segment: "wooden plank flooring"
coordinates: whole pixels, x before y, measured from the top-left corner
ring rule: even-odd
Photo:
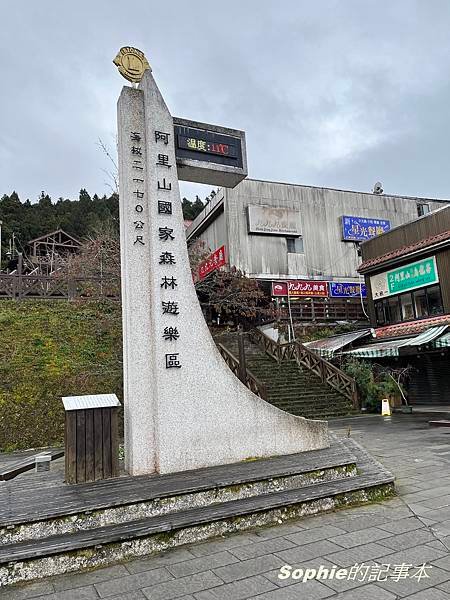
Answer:
[[[42,554],[46,556],[67,552],[96,545],[123,541],[207,523],[241,515],[250,514],[292,505],[321,498],[332,497],[336,495],[392,482],[394,477],[374,472],[352,478],[348,478],[281,492],[232,501],[220,504],[173,513],[118,525],[113,525],[68,535],[63,535],[36,541],[7,545],[0,549],[0,564],[8,562],[31,559]]]
[[[39,453],[34,453],[17,461],[12,462],[0,469],[0,481],[8,481],[23,473],[33,469],[35,466],[35,458]],[[47,453],[51,455],[51,462],[65,455],[63,450],[51,450]]]
[[[122,477],[98,482],[75,485],[65,485],[61,479],[61,473],[52,472],[35,475],[26,475],[16,480],[0,483],[0,526],[31,522],[103,508],[128,504],[159,498],[270,478],[308,472],[340,465],[355,464],[354,454],[342,444],[334,441],[328,449],[202,469],[160,476]]]

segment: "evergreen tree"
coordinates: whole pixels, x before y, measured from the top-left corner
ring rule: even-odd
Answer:
[[[200,199],[197,194],[195,202],[193,202],[183,197],[182,203],[183,215],[185,220],[194,220],[198,215],[203,210],[205,205]]]
[[[79,199],[75,200],[60,197],[57,201],[53,202],[49,195],[43,190],[39,196],[37,202],[22,201],[14,190],[10,195],[4,194],[0,199],[0,221],[2,221],[2,262],[5,267],[6,253],[9,249],[9,244],[14,233],[16,243],[16,247],[19,251],[25,250],[27,243],[31,240],[61,228],[69,234],[81,240],[92,235],[92,231],[97,231],[106,223],[113,223],[119,229],[119,198],[117,193],[113,193],[109,196],[90,195],[85,188],[80,188]],[[194,203],[184,197],[182,203],[184,219],[193,220],[203,210],[204,204],[197,195]]]

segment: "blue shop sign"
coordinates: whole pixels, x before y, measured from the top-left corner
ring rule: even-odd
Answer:
[[[376,219],[351,216],[342,216],[343,240],[352,241],[365,241],[390,230],[391,226],[389,220]]]
[[[360,297],[361,291],[362,288],[362,297],[365,298],[367,297],[366,285],[352,282],[329,282],[330,297],[345,298]]]

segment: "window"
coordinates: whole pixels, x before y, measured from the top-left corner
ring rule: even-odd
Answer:
[[[303,254],[304,252],[303,239],[302,237],[288,237],[287,239],[286,237],[287,248],[287,252],[290,253],[298,253]]]
[[[424,318],[424,317],[438,315],[444,313],[443,309],[440,285],[434,285],[427,288],[423,288],[410,292],[399,295],[389,297],[374,303],[376,322],[379,325],[390,324]]]
[[[425,289],[420,289],[413,292],[415,312],[416,318],[422,318],[427,316],[428,314],[426,291]]]
[[[430,209],[429,204],[417,204],[417,212],[419,217],[424,216],[424,215],[429,213],[430,211]]]
[[[443,314],[443,309],[440,288],[439,284],[428,288],[426,288],[427,297],[428,305],[428,313],[430,316],[434,315]]]
[[[385,324],[384,303],[383,299],[382,300],[375,303],[375,311],[376,321],[378,325],[382,325]]]
[[[400,295],[401,313],[401,320],[406,321],[413,320],[415,317],[414,311],[414,307],[411,293],[410,293]]]
[[[398,296],[392,296],[387,299],[386,306],[386,316],[389,323],[397,323],[401,321],[401,316],[399,298]]]

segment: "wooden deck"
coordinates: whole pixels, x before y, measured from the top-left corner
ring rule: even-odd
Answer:
[[[0,564],[7,562],[32,559],[40,555],[40,548],[45,549],[46,556],[76,551],[90,546],[121,542],[194,526],[210,523],[215,521],[287,507],[300,503],[366,489],[377,486],[381,483],[379,474],[370,474],[359,477],[325,483],[327,484],[306,486],[302,488],[232,501],[195,509],[186,510],[131,522],[61,536],[0,547]]]
[[[393,476],[349,437],[334,442],[327,449],[161,476],[127,477],[76,485],[63,484],[61,466],[49,473],[23,474],[15,480],[0,482],[0,528],[3,532],[4,542],[0,548],[0,584],[7,585],[40,577],[65,573],[69,570],[96,567],[174,547],[192,541],[258,526],[348,505],[355,502],[368,502],[388,497],[393,494]],[[157,511],[146,513],[146,501],[153,501]],[[72,515],[81,520],[81,527],[71,527]],[[253,493],[239,495],[238,490],[250,489]],[[167,512],[161,502],[165,497],[170,508]],[[101,519],[104,510],[108,511],[106,519]],[[144,508],[144,512],[134,512],[137,507]],[[283,476],[288,479],[290,486],[284,484]]]
[[[48,454],[50,457],[50,461],[53,461],[64,456],[64,451],[59,449],[52,449],[47,452],[37,453],[30,453],[18,460],[6,461],[6,465],[0,467],[0,481],[7,481],[12,479],[23,473],[34,469],[36,456],[43,454]]]
[[[178,495],[252,482],[330,468],[337,465],[347,465],[356,463],[354,455],[342,445],[333,443],[328,449],[207,468],[172,474],[134,477],[124,476],[114,479],[75,485],[64,484],[61,465],[52,464],[52,471],[36,474],[24,474],[14,480],[0,482],[0,527],[34,522],[69,515]]]

